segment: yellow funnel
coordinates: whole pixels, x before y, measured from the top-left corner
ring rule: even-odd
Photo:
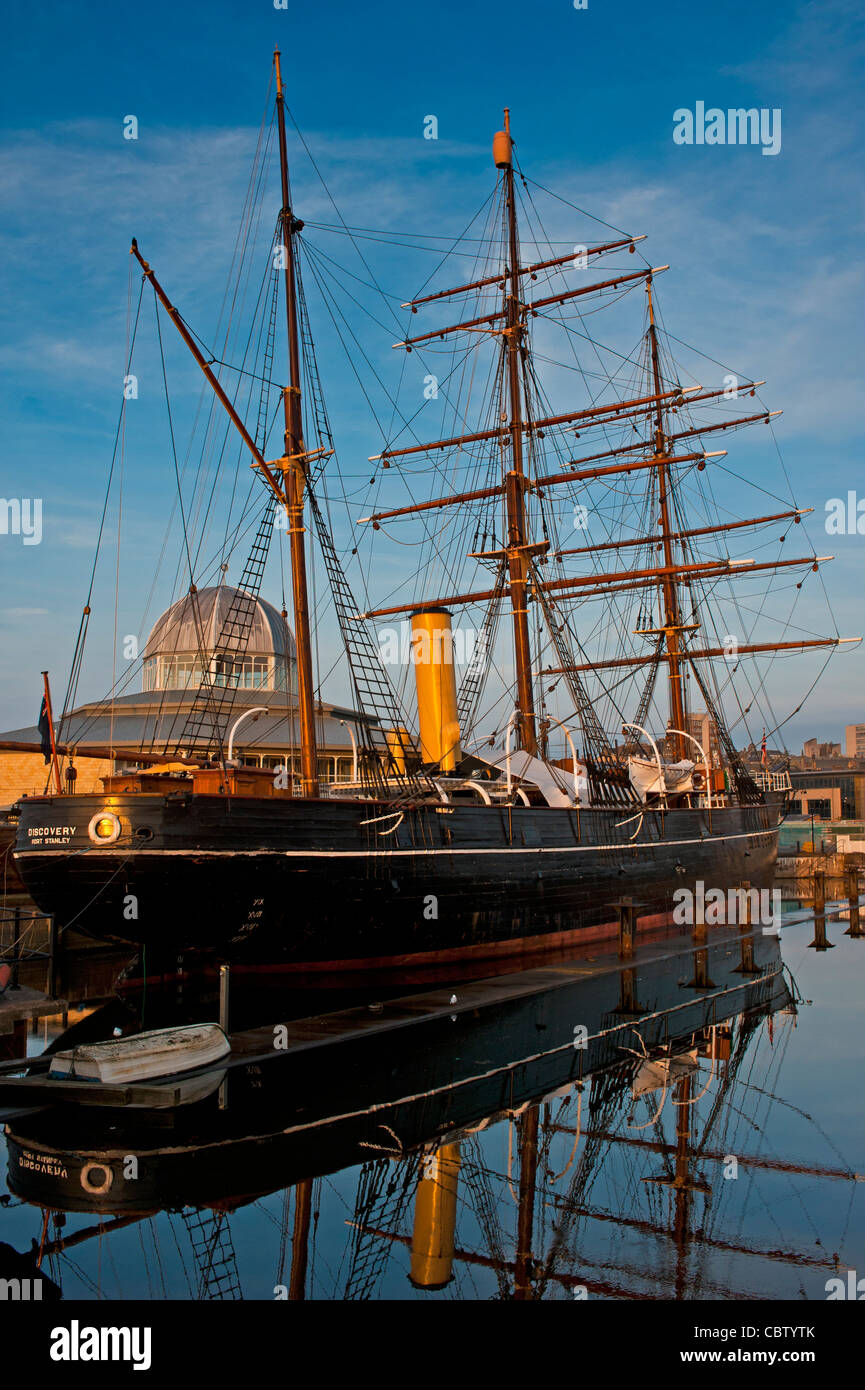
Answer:
[[[427,1289],[445,1288],[453,1276],[458,1178],[460,1163],[460,1144],[443,1145],[435,1154],[421,1159],[421,1176],[417,1185],[409,1280],[416,1287]]]
[[[438,764],[442,771],[454,771],[461,757],[453,647],[450,613],[445,608],[414,612],[411,617],[412,633],[412,660],[415,666],[422,762]]]

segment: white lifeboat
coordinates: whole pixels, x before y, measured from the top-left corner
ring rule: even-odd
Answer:
[[[167,1077],[214,1065],[230,1052],[230,1044],[222,1028],[214,1023],[177,1026],[91,1044],[83,1044],[69,1050],[56,1053],[51,1060],[49,1078],[81,1080],[120,1085]]]

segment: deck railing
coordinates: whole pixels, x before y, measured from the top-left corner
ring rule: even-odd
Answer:
[[[21,989],[19,978],[21,965],[43,960],[46,964],[46,993],[52,998],[56,996],[57,976],[57,928],[54,916],[17,906],[10,908],[0,908],[0,966],[5,965],[11,967],[9,977],[5,984],[0,984],[0,998],[9,992]],[[48,950],[38,949],[27,943],[32,939],[37,922],[46,923],[48,928]]]
[[[792,786],[789,771],[785,770],[780,772],[767,772],[761,771],[756,774],[755,779],[757,785],[761,790],[777,792],[792,792]]]

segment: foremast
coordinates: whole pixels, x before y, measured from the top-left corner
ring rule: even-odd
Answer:
[[[285,284],[289,371],[289,383],[283,393],[285,426],[284,456],[269,463],[248,431],[181,316],[133,240],[131,250],[155,292],[253,458],[253,466],[286,512],[290,542],[292,593],[297,666],[302,795],[315,798],[319,796],[312,655],[305,554],[304,500],[310,459],[303,442],[301,375],[294,237],[303,225],[291,213],[280,55],[277,49],[274,54],[282,197],[279,225]],[[208,672],[187,722],[196,731],[203,726],[198,700],[209,711],[214,673]],[[224,760],[218,708],[212,718],[214,736],[218,739],[220,760]],[[229,615],[227,626],[233,631],[242,625]],[[227,690],[234,682],[230,670],[224,677]]]

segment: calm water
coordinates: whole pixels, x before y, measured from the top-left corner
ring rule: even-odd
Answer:
[[[860,1076],[865,1054],[861,1021],[865,942],[844,936],[845,921],[828,923],[833,951],[810,951],[813,923],[792,921],[777,938],[756,938],[757,975],[739,975],[740,945],[715,931],[703,965],[676,939],[641,949],[629,981],[611,956],[555,963],[546,977],[526,977],[511,998],[455,982],[453,1012],[294,1058],[276,1056],[234,1073],[172,1124],[125,1117],[116,1129],[94,1108],[10,1120],[0,1159],[14,1189],[0,1210],[0,1242],[20,1253],[44,1243],[43,1270],[69,1299],[273,1299],[294,1284],[312,1299],[646,1298],[821,1299],[836,1268],[865,1270],[865,1186],[853,1176],[865,1170]],[[303,1005],[272,990],[241,1025],[304,1013]],[[108,1196],[87,1196],[80,1178],[88,1160],[91,1183],[112,1182]],[[387,1019],[387,1001],[365,1011],[371,1019]],[[306,1002],[306,1013],[325,1011],[317,995]],[[138,1176],[124,1177],[123,1162],[133,1157]]]

